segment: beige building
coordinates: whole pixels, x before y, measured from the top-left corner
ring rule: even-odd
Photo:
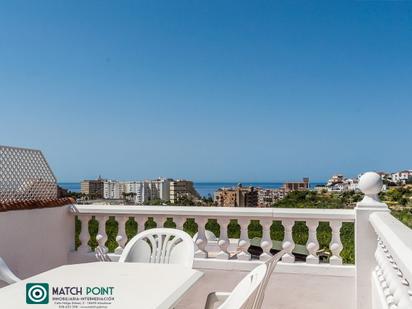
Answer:
[[[218,206],[225,207],[258,207],[258,191],[253,187],[243,187],[240,185],[235,188],[226,188],[220,189],[214,193],[214,200]]]
[[[174,204],[176,203],[179,198],[185,197],[198,199],[201,197],[195,189],[192,181],[184,180],[172,180],[174,181],[170,181],[170,188],[169,192],[170,196],[170,202]]]
[[[303,178],[303,181],[301,182],[285,182],[283,185],[283,189],[287,194],[287,192],[296,191],[308,190],[309,188],[309,178]]]
[[[226,207],[236,207],[237,203],[237,193],[235,189],[228,189],[224,188],[222,189],[218,189],[214,194],[214,201],[216,202],[217,206]]]
[[[258,188],[258,207],[272,207],[274,203],[275,203],[284,198],[285,196],[285,191],[283,188],[275,189],[264,189],[260,188],[259,190]]]
[[[104,196],[104,180],[99,177],[98,179],[94,180],[85,180],[81,181],[81,193],[88,195],[89,197],[94,199],[103,198]]]

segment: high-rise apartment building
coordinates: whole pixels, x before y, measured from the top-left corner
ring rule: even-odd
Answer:
[[[81,181],[81,193],[85,194],[92,198],[98,199],[99,198],[103,198],[104,194],[104,182],[105,180],[100,177],[98,179],[94,180],[85,180]]]
[[[128,194],[135,193],[134,200],[136,204],[143,204],[151,200],[155,200],[159,199],[165,201],[169,201],[170,197],[170,185],[171,179],[159,178],[155,180],[134,181],[130,181],[122,182],[124,193]]]
[[[120,182],[112,180],[105,180],[103,183],[103,198],[106,199],[118,199],[122,198],[123,188],[122,184]]]
[[[124,193],[129,194],[131,193],[134,194],[134,202],[137,204],[143,204],[148,200],[149,192],[149,188],[146,182],[144,181],[129,181],[125,182],[122,182],[123,187],[124,189]]]
[[[170,181],[170,199],[171,203],[175,204],[177,202],[179,198],[185,197],[199,199],[200,195],[198,193],[195,189],[192,181],[184,180],[174,180]]]

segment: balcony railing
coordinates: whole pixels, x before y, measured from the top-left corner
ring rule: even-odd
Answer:
[[[317,234],[317,229],[320,222],[328,223],[331,230],[331,240],[327,249],[332,253],[328,263],[335,265],[342,265],[342,259],[340,255],[343,247],[340,235],[343,222],[353,223],[355,219],[355,210],[332,209],[328,210],[316,209],[295,209],[261,208],[257,209],[243,208],[199,207],[157,206],[117,206],[95,205],[74,205],[71,210],[81,220],[80,246],[78,250],[82,252],[89,252],[93,249],[88,245],[90,237],[88,225],[92,217],[98,222],[97,240],[100,246],[104,246],[108,238],[105,227],[110,217],[114,218],[118,224],[118,233],[116,239],[118,246],[114,252],[121,253],[127,241],[126,230],[126,223],[131,217],[137,224],[137,232],[142,231],[150,217],[158,226],[162,226],[167,219],[172,219],[178,229],[182,230],[187,219],[193,219],[197,224],[197,235],[195,242],[197,247],[195,257],[204,259],[213,257],[220,260],[236,259],[246,261],[251,260],[252,256],[248,251],[251,244],[248,234],[248,226],[253,221],[258,221],[262,229],[262,235],[260,245],[263,251],[258,258],[264,261],[272,256],[270,252],[272,248],[271,227],[274,222],[280,221],[284,229],[284,235],[281,247],[287,252],[281,260],[286,263],[295,263],[293,252],[295,245],[292,230],[296,222],[304,222],[308,230],[308,239],[306,243],[307,254],[306,263],[311,264],[319,264],[318,250],[320,246]],[[220,234],[217,241],[218,252],[211,254],[208,249],[208,240],[206,236],[206,225],[210,219],[215,219],[220,226]],[[228,235],[228,224],[235,219],[240,227],[240,234],[234,255],[229,252],[230,241]]]

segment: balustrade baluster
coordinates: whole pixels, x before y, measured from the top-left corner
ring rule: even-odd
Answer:
[[[306,263],[311,264],[318,264],[319,262],[319,257],[317,256],[317,252],[319,249],[319,243],[317,239],[317,228],[319,224],[319,221],[315,220],[307,220],[306,223],[307,226],[309,231],[308,234],[308,240],[306,245],[307,251],[308,249],[309,254],[306,258]]]
[[[157,215],[158,216],[153,216],[153,219],[157,226],[157,228],[163,228],[164,226],[164,224],[167,218],[165,216],[161,216]]]
[[[88,242],[90,238],[89,229],[88,227],[91,216],[87,215],[81,215],[78,217],[81,222],[81,231],[79,237],[81,244],[78,248],[78,251],[84,253],[89,252],[91,251]]]
[[[106,221],[110,218],[107,216],[96,216],[96,220],[98,221],[98,232],[96,236],[96,239],[100,247],[103,247],[104,250],[108,251],[108,249],[105,244],[108,238],[107,236],[106,229]]]
[[[173,220],[175,222],[176,226],[177,229],[182,230],[184,229],[184,225],[186,221],[186,218],[181,216],[177,216],[179,217],[174,217]]]
[[[287,220],[282,220],[282,224],[284,227],[284,239],[282,244],[282,248],[286,251],[285,255],[283,255],[282,260],[283,262],[288,263],[294,263],[295,259],[295,258],[292,252],[295,246],[295,244],[293,240],[292,230],[294,225],[294,220],[286,219]]]
[[[248,235],[248,231],[249,219],[245,218],[240,218],[239,217],[238,222],[240,226],[240,237],[238,243],[238,249],[241,251],[237,254],[237,258],[240,260],[249,260],[251,259],[251,255],[248,251],[248,249],[250,245],[250,241]]]
[[[136,216],[135,218],[134,216],[135,222],[136,220],[138,226],[137,227],[137,234],[138,234],[143,231],[145,230],[145,224],[147,220],[147,217],[143,216]]]
[[[195,219],[197,223],[198,227],[197,237],[195,242],[197,246],[198,249],[195,253],[195,258],[206,258],[208,257],[208,253],[206,250],[207,242],[208,242],[206,237],[205,230],[205,226],[207,222],[207,219],[203,217],[196,217]]]
[[[230,219],[228,218],[222,217],[224,218],[218,218],[218,222],[220,226],[220,236],[218,242],[218,243],[220,250],[215,258],[220,259],[229,259],[230,256],[227,249],[228,249],[229,245],[229,239],[227,234],[227,230]]]
[[[271,219],[263,219],[259,221],[262,226],[262,235],[261,244],[260,244],[263,251],[259,258],[261,261],[265,261],[271,258],[272,256],[271,252],[270,254],[270,249],[271,251],[273,245],[270,234],[270,228],[273,222]]]
[[[333,220],[329,222],[332,230],[332,239],[330,245],[330,249],[332,253],[332,255],[330,258],[330,264],[333,265],[341,265],[342,263],[342,259],[340,256],[340,252],[342,251],[343,247],[340,237],[340,230],[342,226],[342,221]]]
[[[129,217],[125,216],[116,216],[116,219],[118,223],[118,234],[116,238],[117,244],[118,242],[118,246],[115,250],[116,255],[117,254],[121,254],[122,253],[127,241],[126,228],[126,222],[128,221]]]

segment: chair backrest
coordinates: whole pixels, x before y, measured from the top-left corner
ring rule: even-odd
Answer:
[[[271,276],[277,264],[285,253],[287,252],[283,250],[282,250],[266,261],[265,264],[267,267],[265,275],[261,285],[260,286],[256,294],[253,306],[252,308],[255,309],[260,309],[262,306],[264,298],[265,291],[269,282]]]
[[[108,262],[112,261],[108,255],[107,253],[107,249],[104,248],[106,247],[99,246],[95,248],[95,253],[96,259],[102,262]]]
[[[4,260],[0,257],[0,281],[3,281],[9,284],[11,284],[20,281],[20,279],[16,276],[14,274],[7,265]]]
[[[257,292],[265,276],[266,271],[267,267],[265,263],[253,269],[246,277],[244,277],[234,289],[230,295],[217,309],[231,309],[235,308],[244,309],[248,309],[253,307],[253,302],[255,298]]]
[[[124,249],[118,262],[142,262],[146,263],[179,264],[192,268],[194,256],[194,243],[190,235],[181,230],[166,228],[154,228],[141,232],[130,240]]]

